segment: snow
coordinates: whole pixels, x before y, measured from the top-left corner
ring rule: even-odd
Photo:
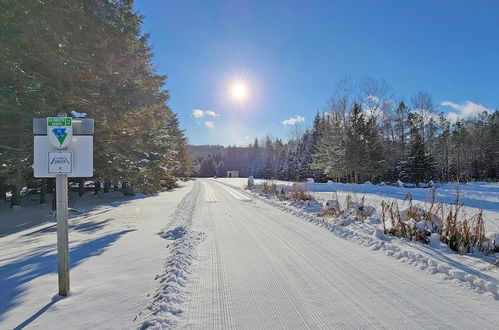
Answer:
[[[0,202],[0,328],[30,327],[37,328],[204,328],[392,328],[495,328],[499,322],[499,269],[493,263],[495,257],[476,253],[459,256],[441,242],[437,234],[431,235],[429,245],[385,236],[378,222],[377,203],[388,198],[403,200],[407,191],[413,192],[413,200],[425,200],[429,190],[420,188],[411,189],[391,186],[305,183],[317,200],[299,204],[261,196],[244,189],[248,180],[218,178],[185,182],[181,188],[151,196],[124,197],[118,192],[96,195],[88,194],[81,198],[71,194],[70,206],[78,212],[70,218],[71,295],[66,298],[56,297],[57,285],[54,214],[48,208],[25,196],[22,208],[10,210],[7,203]],[[357,195],[352,202],[352,211],[362,205],[366,221],[359,221],[350,215],[340,223],[316,214],[325,207],[343,206],[347,194]],[[493,201],[498,197],[499,187],[495,184],[460,185],[461,197],[471,203],[481,200]],[[452,203],[453,184],[437,187],[437,199]],[[492,223],[497,219],[497,205],[483,203]]]
[[[499,183],[483,182],[473,182],[469,183],[451,183],[436,185],[435,194],[435,203],[442,202],[446,204],[454,204],[457,194],[459,199],[464,205],[469,214],[476,213],[482,206],[484,213],[484,218],[489,231],[499,231]],[[431,189],[398,187],[387,185],[353,184],[336,183],[330,182],[328,183],[306,183],[307,190],[311,192],[318,201],[324,202],[331,199],[332,193],[337,194],[340,200],[344,201],[348,195],[355,196],[359,199],[363,196],[367,205],[371,205],[378,208],[382,200],[389,202],[393,200],[403,201],[409,192],[412,196],[412,200],[423,203],[430,201],[431,195]],[[239,187],[243,187],[243,183],[236,178],[219,178],[219,180],[226,182]],[[287,186],[292,185],[292,182],[273,180],[276,184]],[[265,180],[259,179],[255,179],[255,184],[259,184]]]
[[[254,178],[253,176],[249,176],[247,182],[247,186],[249,187],[253,187],[254,185]]]
[[[85,118],[87,115],[87,113],[82,113],[75,111],[71,111],[71,115],[75,118]]]
[[[149,305],[158,285],[153,276],[162,272],[164,259],[170,252],[165,246],[165,240],[158,235],[182,198],[191,190],[193,183],[187,182],[179,189],[149,197],[142,196],[126,197],[117,192],[97,195],[88,194],[80,198],[71,194],[70,206],[83,213],[69,219],[71,292],[67,298],[57,298],[57,267],[55,245],[56,238],[54,216],[47,205],[38,205],[37,201],[23,200],[23,207],[18,210],[9,210],[7,203],[0,203],[0,328],[5,329],[25,326],[47,328],[134,328],[139,326],[133,318]]]
[[[186,285],[190,272],[190,268],[191,264],[196,257],[195,250],[196,246],[203,237],[203,233],[190,230],[196,202],[199,194],[200,187],[197,183],[193,188],[182,200],[171,217],[165,229],[160,236],[165,239],[171,241],[170,254],[164,264],[164,271],[155,278],[161,283],[154,296],[154,298],[148,307],[136,317],[141,324],[140,328],[150,328],[154,329],[171,328],[177,324],[179,316],[182,312],[180,305],[183,303],[186,291]]]
[[[499,269],[496,264],[499,254],[485,255],[479,252],[467,255],[458,255],[433,235],[429,245],[404,239],[399,239],[382,235],[379,230],[378,220],[373,218],[366,222],[355,221],[352,217],[344,219],[341,223],[335,224],[326,218],[320,217],[307,207],[300,207],[291,202],[273,199],[261,198],[266,202],[285,211],[325,228],[338,236],[377,251],[381,251],[399,261],[412,265],[420,270],[437,275],[446,280],[451,280],[459,286],[499,299]],[[413,189],[385,186],[337,184],[315,184],[305,184],[310,191],[315,191],[314,196],[324,205],[335,202],[324,197],[330,197],[334,188],[338,189],[334,194],[340,196],[346,196],[351,193],[370,192],[363,195],[366,207],[373,205],[379,206],[384,195],[388,195],[403,200],[408,191],[414,192],[413,198],[422,198],[422,191],[428,193],[428,189]],[[490,199],[499,198],[499,184],[491,183],[474,183],[472,184],[459,184],[458,186],[463,195],[463,199],[473,203],[478,202],[473,198],[482,198],[482,191],[493,192],[486,197]],[[452,203],[452,194],[456,188],[456,184],[448,184],[437,188],[437,196],[442,201]],[[489,228],[496,228],[499,212],[496,205],[491,206],[484,214],[488,214],[488,220]],[[242,187],[241,182],[236,179],[224,179],[217,180],[236,187]],[[459,271],[465,272],[466,276],[464,281],[460,280]],[[277,181],[279,185],[289,185],[289,182]],[[256,180],[255,184],[259,185],[263,180]],[[379,196],[373,192],[380,192]]]
[[[348,227],[330,226],[302,208],[252,194],[239,187],[245,184],[245,179],[202,179],[202,187],[216,197],[219,202],[197,203],[192,228],[196,231],[205,233],[205,239],[199,243],[196,260],[190,266],[187,295],[179,307],[178,328],[251,328],[255,329],[264,328],[389,328],[494,328],[499,320],[497,312],[499,305],[493,294],[494,286],[489,281],[452,266],[448,262],[432,260],[402,248],[377,232],[383,241],[375,237],[374,233],[364,234]],[[252,202],[241,202],[231,190],[247,196]],[[426,262],[428,271],[421,271],[416,268]],[[464,279],[462,286],[456,285],[459,278]],[[368,244],[369,240],[377,244]],[[452,277],[454,281],[445,280]]]

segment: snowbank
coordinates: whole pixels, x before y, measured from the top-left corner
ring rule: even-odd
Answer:
[[[185,299],[187,281],[190,274],[190,269],[192,262],[196,257],[196,248],[204,234],[191,230],[192,220],[196,207],[195,203],[200,191],[200,186],[197,182],[191,191],[182,200],[171,217],[166,227],[159,235],[169,242],[170,254],[164,264],[164,271],[155,278],[161,284],[154,294],[151,304],[143,311],[137,315],[136,320],[141,324],[140,329],[154,329],[173,328],[177,323],[179,318],[182,313],[182,304]]]

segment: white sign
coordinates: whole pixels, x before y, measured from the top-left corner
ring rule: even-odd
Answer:
[[[68,174],[72,173],[72,151],[63,150],[65,151],[48,151],[48,172],[56,174],[59,173],[63,173]]]
[[[49,141],[53,146],[57,148],[62,149],[66,148],[72,141],[73,134],[72,125],[72,118],[68,117],[47,117],[47,134]]]
[[[70,151],[72,152],[71,167],[71,172],[52,172],[51,168],[49,170],[50,160],[49,152],[58,152],[49,142],[48,136],[34,136],[34,162],[33,166],[35,178],[46,178],[55,177],[57,173],[63,173],[68,174],[69,177],[82,177],[84,178],[93,177],[93,136],[73,136],[72,143],[64,150],[60,150],[60,152]]]

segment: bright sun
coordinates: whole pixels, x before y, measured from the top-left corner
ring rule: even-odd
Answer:
[[[241,82],[237,82],[233,84],[230,91],[233,98],[238,101],[242,101],[246,99],[248,92],[246,85]]]

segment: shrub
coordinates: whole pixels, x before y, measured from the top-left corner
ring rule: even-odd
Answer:
[[[481,209],[475,215],[468,219],[464,213],[460,218],[458,214],[462,207],[462,204],[455,204],[449,207],[448,213],[445,219],[441,240],[453,250],[459,253],[467,253],[472,252],[472,248],[476,248],[481,251],[489,252],[490,247],[484,243],[488,240],[485,235],[485,231],[483,217],[483,210]]]
[[[401,211],[399,210],[398,203],[394,200],[390,205],[382,200],[382,210],[381,215],[384,233],[390,235],[407,238],[425,243],[429,243],[429,236],[433,233],[441,234],[440,239],[453,250],[459,253],[467,253],[471,252],[473,248],[486,252],[491,252],[491,244],[487,244],[488,240],[485,234],[483,215],[483,211],[481,208],[473,217],[467,217],[463,211],[463,204],[459,203],[460,197],[459,191],[457,191],[455,203],[447,208],[441,203],[435,205],[435,191],[433,187],[429,204],[423,206],[419,204],[413,204],[411,192],[407,194],[404,201],[409,203],[408,209]],[[441,217],[436,215],[440,213]]]
[[[292,187],[290,195],[290,199],[295,202],[301,204],[302,204],[306,201],[312,201],[314,200],[313,196],[309,194],[305,188],[302,185],[295,183]]]
[[[414,214],[412,204],[412,197],[410,197],[411,203],[405,215],[407,216],[403,217],[398,207],[398,203],[394,200],[390,205],[382,201],[382,220],[384,232],[386,234],[398,237],[404,237],[416,241],[420,241],[424,243],[429,243],[429,237],[431,233],[427,230],[426,226],[420,226],[417,221],[413,218]],[[388,217],[390,221],[389,228],[386,222]]]
[[[282,201],[282,200],[286,200],[289,199],[287,195],[286,189],[283,187],[281,187],[276,193],[278,199]]]
[[[260,192],[265,194],[272,195],[276,194],[277,190],[276,184],[272,182],[264,181],[260,189]]]

